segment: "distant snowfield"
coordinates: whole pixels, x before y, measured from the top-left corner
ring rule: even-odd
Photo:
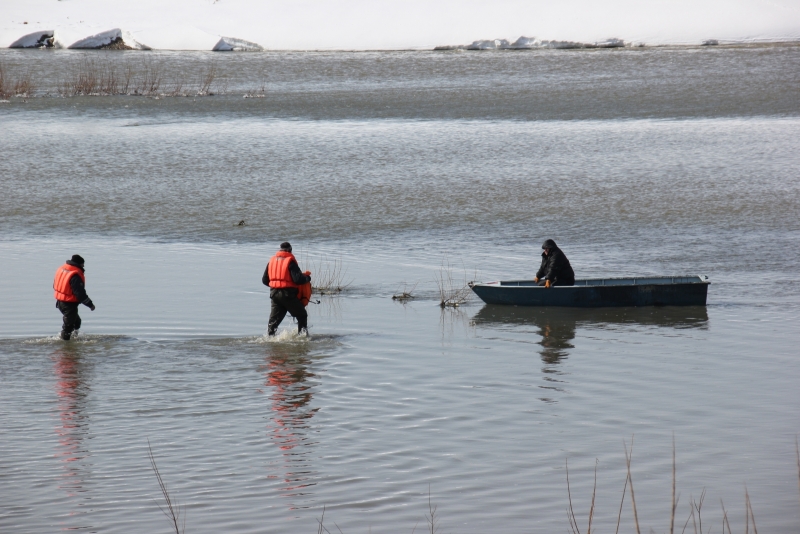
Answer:
[[[443,45],[461,45],[484,39],[507,39],[512,42],[521,36],[592,43],[613,38],[650,45],[671,44],[697,44],[712,39],[729,42],[800,40],[800,0],[525,0],[225,0],[0,0],[0,47],[6,47],[26,34],[54,29],[56,41],[66,47],[88,37],[119,28],[147,48],[181,50],[212,50],[222,37],[242,40],[275,50],[348,50],[427,49]]]

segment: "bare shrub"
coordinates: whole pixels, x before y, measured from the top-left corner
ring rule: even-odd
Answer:
[[[166,93],[166,96],[171,96],[175,97],[180,96],[184,96],[185,94],[183,87],[184,81],[178,76],[176,76],[173,81],[171,90]]]
[[[442,308],[451,307],[457,307],[467,302],[472,297],[472,291],[469,285],[466,269],[463,269],[463,281],[454,277],[453,270],[448,260],[445,258],[442,262],[440,269],[435,278],[435,281],[438,288],[440,300],[440,305]],[[477,278],[477,272],[476,275],[472,278]]]
[[[343,263],[340,257],[332,260],[325,256],[317,262],[312,262],[312,290],[317,293],[323,295],[340,293],[346,289],[352,284],[352,280],[346,278],[347,269],[343,267]]]
[[[101,67],[99,75],[98,89],[97,92],[101,95],[115,95],[119,93],[119,82],[115,68],[112,64],[110,66],[106,64]]]
[[[211,95],[211,87],[216,77],[216,66],[213,62],[201,76],[199,85],[198,96],[202,96]]]
[[[6,98],[10,95],[9,90],[7,86],[8,81],[6,77],[5,70],[2,64],[0,64],[0,98]]]
[[[121,77],[120,93],[126,95],[130,93],[131,83],[133,79],[133,68],[130,64],[126,64],[124,68],[122,78]]]
[[[13,95],[20,96],[28,97],[32,96],[35,90],[35,86],[30,71],[27,71],[14,81]]]
[[[159,66],[154,64],[150,61],[146,60],[143,64],[143,73],[136,88],[136,94],[147,96],[159,94],[158,92],[162,82],[162,75]]]
[[[2,64],[0,64],[0,98],[6,99],[13,96],[26,97],[31,97],[36,89],[36,85],[30,71],[26,71],[14,79],[9,76]]]
[[[419,280],[412,285],[410,287],[407,283],[403,283],[402,287],[397,289],[399,290],[393,294],[392,299],[393,300],[404,302],[415,299],[417,297],[413,294],[419,282]]]
[[[259,89],[253,89],[249,90],[244,94],[244,98],[264,98],[266,89],[265,88],[265,83],[262,83]]]

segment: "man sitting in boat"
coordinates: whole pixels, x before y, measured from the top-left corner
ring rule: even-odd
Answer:
[[[537,284],[546,288],[557,286],[573,286],[575,283],[575,277],[574,272],[567,257],[552,239],[547,239],[542,246],[542,263],[534,279]]]

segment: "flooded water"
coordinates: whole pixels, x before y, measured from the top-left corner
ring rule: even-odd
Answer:
[[[430,502],[442,532],[553,532],[569,530],[569,494],[581,529],[586,530],[596,466],[597,496],[593,526],[600,532],[615,532],[626,476],[624,443],[634,449],[631,470],[641,531],[667,532],[670,522],[673,438],[676,450],[679,529],[704,490],[703,529],[720,529],[723,502],[734,531],[744,531],[746,486],[761,532],[796,532],[800,527],[796,439],[800,429],[800,328],[800,175],[800,46],[514,53],[289,53],[275,54],[0,52],[7,76],[28,71],[39,83],[36,96],[0,102],[0,255],[6,268],[0,286],[6,305],[0,313],[0,528],[10,532],[97,532],[170,531],[147,446],[186,520],[186,532],[317,532],[320,519],[331,532],[429,532]],[[454,310],[439,308],[436,278],[447,265],[456,281],[533,277],[544,238],[561,244],[579,277],[702,274],[711,278],[708,307],[575,310],[488,306],[475,299]],[[287,318],[277,339],[264,338],[270,298],[260,279],[267,261],[284,239],[292,242],[302,267],[320,275],[340,263],[347,290],[309,305],[311,338],[297,338]],[[223,93],[212,96],[58,96],[58,87],[87,59],[103,65],[119,60],[163,73],[164,80],[197,77],[213,63]],[[87,289],[98,310],[82,309],[82,334],[70,343],[57,340],[61,318],[52,301],[52,272],[76,252],[86,258]],[[636,529],[627,486],[620,532]],[[412,289],[415,299],[400,304],[391,295]]]

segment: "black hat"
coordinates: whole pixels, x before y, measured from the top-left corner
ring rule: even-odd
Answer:
[[[280,244],[280,248],[281,250],[290,252],[292,251],[292,247],[290,243],[288,242],[284,242]]]
[[[77,264],[82,266],[85,262],[84,258],[79,255],[76,254],[71,257],[71,261]]]
[[[557,248],[557,246],[555,242],[551,239],[547,239],[542,245],[542,249],[553,249]]]

